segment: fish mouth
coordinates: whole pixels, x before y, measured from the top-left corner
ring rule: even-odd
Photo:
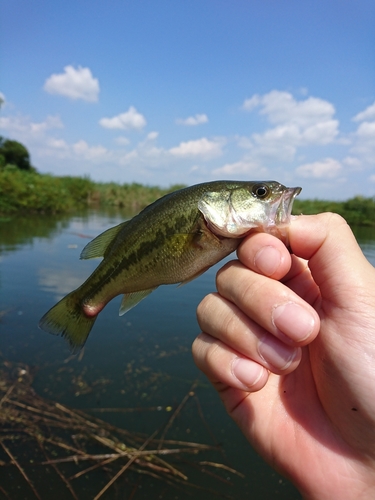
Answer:
[[[292,210],[294,201],[296,197],[302,191],[302,187],[296,187],[292,188],[287,188],[282,195],[281,199],[277,207],[274,220],[276,225],[280,225],[289,224]]]
[[[283,242],[285,246],[289,247],[289,227],[291,215],[292,210],[294,201],[297,195],[301,192],[302,188],[300,187],[296,187],[292,188],[286,188],[282,195],[279,203],[276,207],[275,216],[274,214],[273,224],[270,225],[267,232],[275,236]]]

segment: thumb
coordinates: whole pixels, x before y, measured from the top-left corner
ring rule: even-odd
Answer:
[[[319,287],[323,301],[327,300],[341,308],[350,309],[356,299],[365,298],[367,290],[375,290],[374,268],[367,260],[359,246],[349,226],[341,216],[331,213],[323,213],[318,215],[300,216],[293,218],[289,232],[290,246],[294,254],[307,260],[314,280]]]

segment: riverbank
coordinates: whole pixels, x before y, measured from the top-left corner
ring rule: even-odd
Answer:
[[[130,213],[137,212],[162,196],[183,186],[178,184],[165,189],[154,186],[147,186],[136,183],[129,184],[103,183],[97,183],[86,177],[82,178],[65,176],[59,177],[46,174],[41,174],[14,169],[0,172],[0,214],[7,215],[26,213],[41,213],[50,214],[67,213],[89,207],[118,207],[126,210]]]
[[[90,207],[116,207],[124,209],[130,213],[136,213],[160,197],[184,186],[176,185],[165,189],[154,186],[147,186],[136,183],[128,184],[104,183],[97,183],[88,178],[72,177],[59,177],[14,169],[0,171],[0,214],[6,216],[23,213],[37,213],[46,214],[67,213]],[[375,227],[375,198],[366,198],[358,196],[342,202],[322,200],[302,200],[297,198],[294,204],[293,214],[313,214],[330,211],[338,213],[344,217],[350,225],[355,226],[361,225]]]

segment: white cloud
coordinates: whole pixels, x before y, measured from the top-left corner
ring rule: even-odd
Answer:
[[[134,106],[130,106],[128,111],[120,114],[111,118],[102,118],[99,122],[102,127],[112,129],[125,129],[127,130],[132,129],[136,129],[140,130],[145,126],[147,122],[143,115],[138,112]]]
[[[351,146],[349,150],[350,153],[354,153],[360,163],[362,168],[373,168],[375,161],[375,102],[353,117],[353,121],[360,122],[355,132],[350,136]]]
[[[249,111],[259,108],[259,115],[265,115],[269,123],[275,126],[261,133],[255,133],[249,138],[240,138],[238,144],[251,150],[254,157],[266,159],[274,158],[278,160],[289,161],[294,159],[298,148],[311,145],[324,145],[333,142],[338,134],[338,121],[334,119],[335,109],[333,105],[327,101],[313,97],[298,101],[288,92],[274,90],[262,96],[256,94],[250,98],[245,100],[242,106],[244,110]]]
[[[342,163],[346,165],[350,169],[355,171],[363,169],[362,168],[362,163],[358,158],[350,156],[346,156],[342,161]]]
[[[153,131],[149,133],[148,134],[146,138],[146,139],[151,141],[156,140],[159,135],[159,133],[155,131]]]
[[[98,79],[94,78],[89,68],[83,68],[79,66],[77,69],[70,65],[64,67],[64,72],[59,74],[52,74],[46,81],[44,85],[44,90],[52,94],[56,94],[65,96],[75,100],[80,99],[91,102],[97,102],[100,89]]]
[[[375,184],[375,174],[371,175],[369,178],[370,182],[374,182]]]
[[[187,157],[213,157],[220,156],[222,153],[223,140],[210,140],[206,138],[201,138],[201,139],[182,142],[176,147],[170,149],[169,152],[171,155],[182,158]]]
[[[72,145],[72,149],[75,154],[81,157],[86,160],[102,160],[108,154],[108,150],[104,147],[100,145],[98,146],[90,146],[85,140],[81,140]]]
[[[122,146],[126,146],[126,145],[130,144],[130,140],[127,137],[123,136],[119,136],[121,137],[117,137],[115,140],[116,143]]]
[[[70,144],[61,137],[54,137],[51,133],[52,130],[65,128],[59,116],[47,116],[45,120],[41,122],[33,122],[29,117],[21,116],[9,116],[7,117],[0,117],[0,130],[3,129],[7,131],[7,135],[23,143],[29,149],[33,159],[33,163],[39,171],[40,164],[46,163],[43,159],[48,158],[52,158],[65,161],[67,169],[71,168],[68,163],[76,161],[82,162],[83,160],[94,163],[101,161],[113,161],[113,152],[101,145],[89,145],[86,141],[82,139]],[[50,170],[50,165],[47,165],[47,169]],[[47,163],[52,163],[49,159]]]
[[[251,98],[245,100],[243,104],[242,108],[247,111],[251,111],[255,108],[261,104],[261,98],[258,94],[254,94]]]
[[[254,175],[260,177],[267,174],[267,169],[260,166],[257,162],[249,160],[242,160],[232,163],[227,163],[223,166],[219,168],[212,170],[212,174],[217,175],[226,175],[230,176],[239,174]]]
[[[354,134],[354,144],[350,151],[354,153],[359,156],[363,161],[371,166],[373,166],[375,162],[375,121],[371,122],[365,121],[359,125],[357,130]]]
[[[342,165],[336,160],[332,158],[326,158],[326,159],[319,161],[302,165],[295,170],[296,174],[302,177],[307,178],[321,179],[334,178],[341,174],[342,170]]]
[[[356,135],[362,139],[375,141],[375,120],[374,122],[370,122],[364,121],[366,122],[361,123],[358,128],[356,134]]]
[[[353,117],[353,121],[373,120],[375,120],[375,101],[373,104],[369,106],[363,111],[359,113],[355,116]]]
[[[195,116],[191,116],[185,119],[177,119],[176,122],[177,124],[190,126],[194,126],[208,122],[208,118],[206,114],[196,114]]]
[[[19,140],[23,140],[41,135],[48,130],[58,128],[63,128],[64,126],[59,116],[49,116],[42,122],[34,122],[28,117],[18,115],[20,116],[14,116],[0,117],[0,129],[6,130],[10,134],[16,134]]]
[[[250,99],[245,100],[243,107],[245,110],[250,111],[257,107],[261,107],[260,114],[266,115],[270,123],[276,124],[281,123],[294,123],[302,127],[309,126],[318,122],[326,121],[331,119],[335,112],[334,106],[327,101],[313,97],[309,97],[305,100],[297,101],[289,92],[274,90],[267,94],[260,96],[256,94]]]

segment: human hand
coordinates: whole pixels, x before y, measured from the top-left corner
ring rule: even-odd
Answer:
[[[375,269],[364,257],[350,229],[342,218],[333,214],[321,214],[316,216],[300,216],[292,220],[289,233],[291,256],[281,241],[267,234],[253,234],[244,240],[238,250],[238,261],[233,261],[224,266],[217,274],[217,293],[208,295],[198,307],[198,320],[203,332],[193,343],[193,354],[197,365],[207,376],[217,390],[227,410],[250,442],[268,462],[292,481],[307,499],[375,499]]]

